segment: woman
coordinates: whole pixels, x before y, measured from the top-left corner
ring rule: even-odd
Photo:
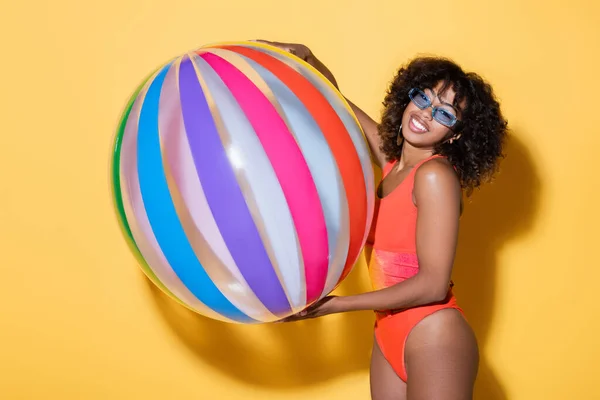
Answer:
[[[500,159],[507,126],[490,86],[474,73],[466,73],[454,63],[445,59],[427,57],[415,59],[399,70],[385,97],[382,120],[379,124],[350,102],[364,130],[375,161],[383,170],[383,179],[377,191],[378,209],[370,237],[373,250],[369,271],[374,291],[352,296],[326,298],[285,321],[319,317],[329,314],[373,309],[376,313],[375,337],[371,365],[371,391],[373,400],[402,399],[471,399],[479,361],[477,341],[452,292],[451,275],[457,242],[463,190],[468,194],[493,175]],[[265,42],[288,51],[305,60],[321,72],[337,87],[334,76],[305,45]]]

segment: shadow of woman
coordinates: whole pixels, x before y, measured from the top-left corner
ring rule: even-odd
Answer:
[[[368,369],[372,342],[373,316],[370,312],[353,313],[297,322],[259,325],[240,325],[223,323],[200,316],[176,304],[146,279],[158,309],[175,334],[203,363],[208,364],[239,380],[251,384],[270,387],[276,389],[284,389],[313,384],[333,379],[342,375]],[[365,256],[361,254],[361,259],[348,277],[335,293],[341,295],[368,291],[368,279],[366,272]]]
[[[371,312],[350,313],[294,323],[259,325],[231,325],[205,318],[183,308],[168,298],[147,280],[158,310],[179,340],[204,363],[246,383],[284,390],[327,381],[347,374],[368,370],[373,336],[373,316]],[[495,286],[496,254],[508,240],[526,232],[533,225],[540,185],[528,152],[516,138],[512,137],[507,144],[507,156],[495,181],[473,195],[472,201],[467,204],[461,224],[460,240],[454,277],[457,296],[475,330],[484,351],[494,304]],[[490,400],[502,400],[506,398],[502,386],[483,356],[475,397]],[[368,251],[364,252],[353,271],[336,292],[342,295],[362,292],[370,289],[366,265]]]
[[[481,349],[481,364],[475,392],[475,399],[504,400],[506,396],[503,387],[485,357],[485,349],[493,314],[496,290],[497,255],[506,243],[528,232],[536,220],[541,188],[540,181],[530,155],[526,148],[518,139],[518,135],[513,132],[506,145],[505,152],[507,156],[502,162],[500,171],[495,180],[475,193],[466,205],[464,215],[461,220],[459,242],[454,272],[455,290],[458,299],[477,335]]]

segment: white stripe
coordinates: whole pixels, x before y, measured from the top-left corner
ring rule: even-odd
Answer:
[[[191,219],[194,225],[191,232],[186,232],[191,245],[197,251],[196,246],[208,246],[204,250],[214,254],[214,258],[202,260],[200,254],[196,254],[205,271],[222,294],[238,309],[253,319],[260,321],[272,320],[276,319],[262,304],[256,297],[238,269],[222,237],[210,208],[197,173],[184,124],[181,108],[178,77],[181,59],[174,64],[166,76],[161,91],[160,99],[159,126],[163,156],[168,164],[171,173]],[[195,237],[199,237],[206,243],[200,244],[195,242]]]
[[[242,176],[250,188],[251,193],[244,192],[245,197],[250,196],[254,199],[259,215],[253,215],[254,220],[259,219],[265,228],[263,234],[267,236],[262,238],[266,245],[272,249],[272,263],[282,281],[282,285],[295,310],[304,307],[306,297],[305,280],[302,265],[301,254],[293,220],[279,181],[262,145],[253,128],[231,92],[217,74],[203,58],[197,56],[193,59],[204,78],[219,112],[223,116],[222,121],[230,140],[230,146],[227,150],[232,164],[238,166],[237,174]],[[239,57],[234,54],[211,49],[210,51],[222,57]]]
[[[285,84],[269,71],[255,62],[248,59],[248,61],[262,77],[276,96],[278,102],[304,156],[316,186],[324,216],[327,230],[329,255],[329,265],[325,289],[335,286],[344,268],[349,246],[349,213],[346,195],[341,176],[335,158],[323,133],[315,120],[303,103]]]
[[[375,199],[375,192],[374,173],[368,145],[361,129],[345,101],[340,98],[340,94],[335,92],[321,77],[316,75],[312,70],[299,62],[294,61],[292,57],[267,49],[263,47],[246,45],[246,46],[270,55],[279,60],[284,62],[298,72],[313,84],[327,100],[332,107],[336,112],[342,121],[352,140],[361,164],[366,187],[367,203],[367,222],[362,240],[362,246],[366,242],[372,222],[373,218]],[[340,275],[335,276],[336,271],[331,271],[334,276],[328,276],[327,283],[323,294],[327,294],[337,285],[342,271],[338,271]]]
[[[148,88],[154,79],[153,76],[147,83],[145,88],[137,96],[127,120],[123,137],[120,162],[121,162],[121,189],[126,217],[136,244],[147,263],[159,280],[180,300],[196,312],[221,321],[232,322],[227,318],[222,316],[205,305],[190,292],[177,276],[164,256],[154,235],[145,211],[140,188],[137,169],[137,145],[138,123],[142,105]]]

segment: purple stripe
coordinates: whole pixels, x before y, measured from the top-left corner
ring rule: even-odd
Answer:
[[[237,266],[250,287],[261,302],[275,315],[284,315],[289,313],[291,309],[286,296],[272,265],[246,203],[220,138],[207,102],[193,65],[187,56],[181,63],[179,83],[183,118],[194,162],[209,205],[224,240]]]

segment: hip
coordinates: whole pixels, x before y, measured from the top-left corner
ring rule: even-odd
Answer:
[[[448,293],[445,299],[439,302],[398,310],[389,310],[375,311],[377,325],[382,323],[387,324],[392,324],[406,322],[406,323],[417,322],[429,315],[443,309],[455,309],[464,315],[463,311],[460,307],[452,289],[449,289]]]

